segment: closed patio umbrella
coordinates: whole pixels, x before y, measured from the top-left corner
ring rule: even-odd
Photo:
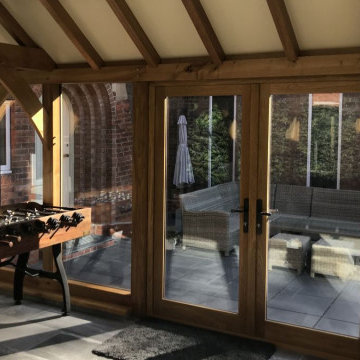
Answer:
[[[190,156],[187,144],[187,123],[185,115],[180,115],[178,121],[178,128],[179,142],[176,159],[174,175],[173,180],[173,184],[178,187],[182,184],[190,184],[195,182],[193,172]]]

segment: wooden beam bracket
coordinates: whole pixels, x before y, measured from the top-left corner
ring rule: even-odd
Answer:
[[[23,109],[28,115],[30,118],[30,120],[39,136],[43,143],[44,141],[44,117],[45,113],[43,107],[41,103],[35,94],[32,90],[29,84],[12,68],[0,67],[0,81],[4,88],[16,98],[19,102]]]

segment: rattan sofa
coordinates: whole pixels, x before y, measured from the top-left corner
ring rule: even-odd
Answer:
[[[331,189],[290,185],[277,184],[272,186],[272,191],[273,195],[270,206],[279,210],[278,213],[270,218],[270,230],[272,235],[281,232],[294,232],[311,235],[315,240],[319,238],[318,234],[323,233],[345,236],[360,237],[360,191],[342,190]]]
[[[183,235],[182,238],[183,247],[189,246],[198,248],[211,249],[223,251],[226,257],[239,241],[239,213],[231,213],[230,209],[235,209],[239,207],[239,184],[235,182],[230,182],[204,189],[180,195],[180,200],[182,212]]]

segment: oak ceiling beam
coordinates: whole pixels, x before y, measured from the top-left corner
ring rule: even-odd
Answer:
[[[219,41],[201,4],[199,0],[182,0],[183,3],[198,33],[205,47],[206,48],[213,63],[219,66],[225,58],[225,54]]]
[[[352,76],[360,77],[360,53],[356,54],[325,55],[303,56],[299,57],[296,63],[290,62],[284,57],[263,58],[259,59],[225,60],[219,67],[208,63],[198,64],[184,61],[175,63],[160,64],[156,67],[135,64],[118,66],[107,66],[98,71],[94,71],[87,67],[80,67],[57,69],[50,72],[38,71],[22,71],[22,76],[29,83],[104,82],[138,82],[145,81],[166,82],[217,81],[226,80],[249,81],[259,82],[268,79],[277,79],[313,77]]]
[[[299,46],[296,37],[284,0],[267,0],[268,6],[269,8],[278,33],[283,46],[284,51],[286,56],[289,61],[295,62],[299,55]]]
[[[0,23],[11,36],[19,45],[24,46],[33,47],[37,47],[37,45],[26,32],[17,21],[4,6],[0,2]]]
[[[97,52],[65,9],[58,0],[39,0],[62,29],[75,46],[84,57],[93,70],[99,70],[103,64],[103,60]]]
[[[41,140],[44,141],[44,111],[43,107],[41,103],[29,85],[15,70],[10,68],[0,67],[0,81],[4,88],[16,98],[24,110],[28,115],[33,125]]]
[[[29,69],[38,70],[52,70],[55,68],[55,64],[49,56],[43,49],[39,48],[33,48],[15,45],[0,43],[0,66]]]
[[[160,63],[160,57],[146,34],[139,23],[136,18],[127,4],[125,0],[106,0],[114,13],[117,17],[140,52],[144,58],[146,62],[150,65],[155,66]]]

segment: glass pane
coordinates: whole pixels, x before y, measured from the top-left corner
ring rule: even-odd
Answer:
[[[199,96],[197,97],[173,97],[168,99],[168,110],[166,216],[166,232],[165,247],[166,255],[165,298],[181,302],[234,312],[238,312],[239,252],[239,214],[229,210],[239,208],[240,146],[241,122],[241,96]]]
[[[95,83],[90,84],[68,84],[63,86],[62,107],[62,142],[63,148],[62,159],[62,204],[70,206],[86,206],[92,208],[92,217],[91,234],[82,238],[67,242],[63,247],[63,259],[68,276],[72,279],[125,289],[130,289],[131,276],[132,196],[132,93],[131,85],[114,83]]]
[[[3,116],[0,120],[0,166],[2,165],[6,165],[6,116]]]
[[[36,201],[42,203],[42,191],[43,193],[42,182],[37,184],[33,170],[36,163],[42,174],[42,145],[40,140],[40,148],[37,152],[35,144],[37,135],[27,115],[18,102],[14,101],[8,101],[10,108],[11,126],[10,130],[11,134],[10,152],[11,160],[9,172],[0,175],[0,205],[3,206],[30,201]],[[38,251],[31,251],[28,263],[32,268],[41,268],[42,264],[42,253]],[[42,85],[33,85],[32,88],[38,98],[41,98],[42,90]],[[0,145],[4,138],[0,130]],[[5,116],[0,123],[0,128],[5,121]]]
[[[349,336],[358,337],[360,320],[360,230],[359,226],[360,215],[359,147],[360,141],[360,94],[327,94],[271,95],[271,167],[269,207],[279,210],[270,219],[270,229],[268,245],[268,274],[267,319]]]

